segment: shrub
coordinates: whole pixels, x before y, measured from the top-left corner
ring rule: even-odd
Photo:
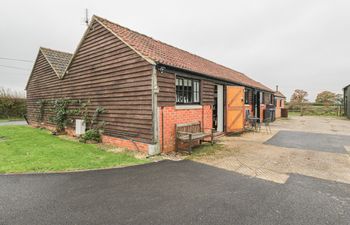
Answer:
[[[0,88],[0,118],[22,117],[25,115],[26,111],[26,104],[24,94],[20,93],[21,92],[16,92],[9,89]]]
[[[101,142],[101,134],[99,130],[95,129],[91,129],[87,131],[86,132],[86,133],[81,136],[80,141],[80,142],[87,143],[85,142],[89,141]]]

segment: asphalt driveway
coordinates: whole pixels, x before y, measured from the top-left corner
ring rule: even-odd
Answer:
[[[260,179],[253,178],[199,163],[185,160],[178,162],[166,161],[144,165],[118,169],[61,174],[21,175],[0,175],[0,224],[7,225],[26,224],[51,224],[96,224],[100,225],[107,224],[208,224],[306,224],[310,225],[333,224],[349,224],[350,218],[350,185],[292,174],[285,184],[279,184]]]
[[[346,135],[326,134],[322,133],[318,133],[294,131],[281,130],[265,143],[266,144],[272,145],[289,148],[304,149],[337,153],[347,153],[345,146],[350,146],[350,136]]]

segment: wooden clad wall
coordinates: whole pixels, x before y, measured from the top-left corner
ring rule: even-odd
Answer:
[[[70,67],[69,71],[61,81],[62,85],[59,91],[61,97],[91,101],[88,109],[91,116],[98,106],[104,107],[106,112],[101,115],[99,119],[106,122],[104,134],[111,136],[124,138],[147,143],[152,143],[152,115],[151,92],[151,84],[152,66],[134,51],[96,21],[94,21],[89,32],[82,42]],[[46,95],[50,90],[49,86],[45,89],[42,89],[42,95]],[[56,83],[51,81],[47,81],[50,87],[55,89]]]
[[[62,81],[58,77],[42,53],[41,54],[40,50],[32,72],[32,76],[30,78],[27,88],[27,118],[30,123],[36,123],[38,115],[39,107],[38,100],[46,100],[53,99],[61,97]],[[44,121],[49,122],[50,113],[47,109],[44,115]]]
[[[161,73],[162,72],[157,71],[157,80],[160,91],[158,95],[158,106],[175,106],[176,96],[175,78],[175,74],[165,72]]]
[[[208,104],[213,105],[214,103],[214,95],[215,85],[212,81],[204,80],[202,82],[202,100],[203,104]]]

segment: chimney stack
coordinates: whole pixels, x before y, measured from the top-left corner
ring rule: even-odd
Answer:
[[[278,85],[276,85],[276,93],[278,90]]]

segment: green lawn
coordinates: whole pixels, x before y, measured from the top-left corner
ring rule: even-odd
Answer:
[[[86,169],[90,169],[105,168],[145,163],[149,161],[145,160],[137,159],[130,154],[124,153],[116,153],[108,152],[99,148],[98,145],[86,144],[60,138],[52,135],[47,131],[24,126],[0,126],[0,173],[42,172],[55,171],[70,171]]]

